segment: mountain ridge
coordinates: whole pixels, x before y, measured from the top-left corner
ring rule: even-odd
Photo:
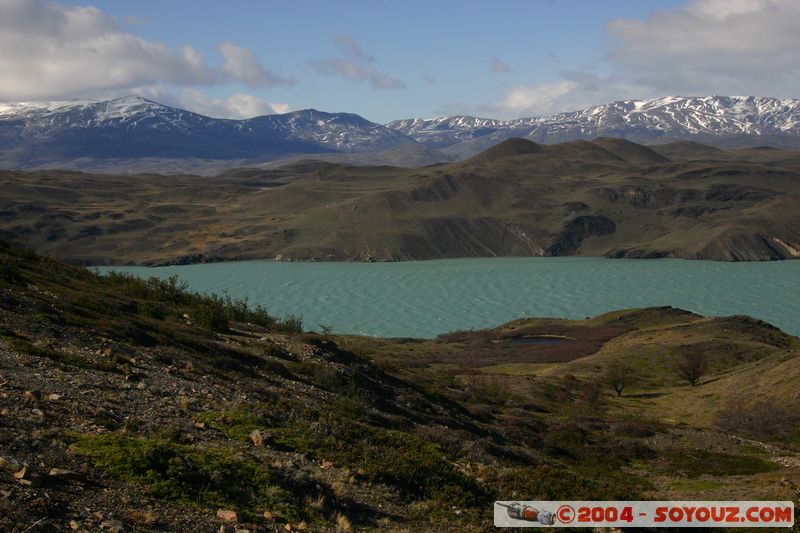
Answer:
[[[458,154],[479,151],[508,137],[521,137],[541,143],[552,143],[580,139],[591,140],[598,137],[620,137],[640,143],[648,143],[667,138],[699,139],[713,144],[717,142],[727,146],[744,145],[754,136],[774,136],[791,147],[800,146],[800,100],[747,96],[712,96],[696,97],[669,96],[650,100],[622,100],[549,116],[502,120],[465,116],[399,120],[388,123],[387,127],[397,130],[426,145],[445,148],[461,145],[462,149],[449,152]],[[735,139],[739,135],[749,139]]]
[[[0,167],[11,169],[63,168],[94,171],[135,172],[159,170],[208,174],[239,166],[263,165],[300,156],[316,156],[334,160],[418,166],[468,158],[509,138],[518,137],[544,144],[609,137],[623,138],[644,145],[684,140],[724,147],[770,146],[800,148],[800,100],[745,96],[666,97],[649,100],[622,100],[546,117],[505,120],[465,116],[396,120],[381,126],[354,113],[331,113],[309,109],[239,120],[214,118],[133,96],[109,100],[85,100],[0,104]]]

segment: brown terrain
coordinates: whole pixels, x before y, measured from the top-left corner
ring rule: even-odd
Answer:
[[[520,139],[510,139],[465,161],[414,168],[350,165],[320,161],[297,161],[279,168],[231,170],[217,176],[107,175],[66,171],[0,172],[0,235],[28,244],[40,252],[81,264],[156,264],[248,259],[379,261],[466,257],[574,255],[639,258],[668,257],[737,261],[800,258],[800,179],[800,151],[772,149],[723,150],[688,142],[646,146],[619,139],[605,138],[544,146]]]

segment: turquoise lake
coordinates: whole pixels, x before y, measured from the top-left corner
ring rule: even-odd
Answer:
[[[99,272],[120,271],[140,276],[166,278],[175,274],[195,291],[222,294],[263,305],[270,313],[281,316],[291,313],[301,315],[306,329],[319,330],[321,325],[332,326],[335,332],[398,337],[432,337],[448,331],[491,327],[521,317],[561,317],[577,319],[617,309],[669,305],[708,315],[746,314],[765,320],[794,335],[800,335],[800,261],[729,263],[672,259],[632,260],[569,257],[565,258],[503,258],[442,260],[389,263],[329,263],[250,261],[162,267],[98,267]]]

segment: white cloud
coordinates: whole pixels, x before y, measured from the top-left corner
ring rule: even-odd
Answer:
[[[333,35],[333,42],[344,54],[354,59],[335,57],[307,61],[309,65],[318,73],[329,75],[336,75],[352,81],[367,81],[376,89],[401,89],[406,87],[403,81],[384,73],[369,64],[376,61],[374,57],[366,54],[362,48],[352,37],[344,35]]]
[[[491,72],[501,74],[509,73],[511,70],[510,66],[497,57],[493,57],[490,62],[491,66]]]
[[[646,87],[641,87],[615,76],[602,77],[583,72],[562,72],[560,78],[552,82],[531,86],[514,86],[507,91],[503,99],[480,108],[479,114],[506,119],[534,116],[546,116],[566,111],[573,111],[594,105],[613,101],[639,97],[651,90]]]
[[[290,112],[290,108],[288,104],[269,102],[253,95],[242,93],[235,93],[224,99],[212,98],[196,89],[185,89],[176,97],[176,102],[180,107],[208,116],[219,118],[241,119],[270,114]]]
[[[611,60],[634,81],[668,93],[756,94],[766,96],[797,96],[797,88],[800,81],[800,3],[796,0],[696,0],[684,8],[658,13],[645,20],[619,20],[609,23],[607,29],[613,40]]]
[[[346,55],[352,56],[359,60],[369,62],[375,62],[376,60],[373,56],[367,55],[363,50],[359,43],[351,36],[337,34],[333,36],[334,44]]]
[[[243,82],[253,88],[264,88],[282,84],[292,85],[296,84],[296,80],[280,76],[261,65],[252,51],[228,41],[218,44],[218,49],[225,60],[220,70],[232,80]]]
[[[113,18],[90,6],[66,6],[46,0],[0,0],[0,100],[24,100],[96,96],[101,94],[139,90],[149,86],[170,85],[189,87],[214,85],[226,82],[241,82],[253,87],[265,87],[279,83],[290,83],[288,79],[276,75],[259,64],[252,52],[231,43],[224,43],[219,47],[225,63],[219,68],[211,67],[197,50],[188,45],[173,50],[161,43],[147,40],[130,33]]]
[[[364,65],[348,59],[338,58],[325,58],[327,59],[313,60],[308,62],[311,67],[319,73],[331,75],[337,75],[349,80],[358,81],[368,81],[375,89],[400,89],[405,87],[405,84],[400,80],[383,73],[368,65]]]
[[[619,19],[606,24],[612,47],[605,61],[611,73],[605,77],[583,72],[563,72],[560,79],[535,86],[519,86],[509,89],[503,99],[483,108],[506,118],[549,114],[627,98],[647,98],[668,95],[744,95],[797,97],[800,78],[800,0],[695,0],[686,6],[657,13],[645,19]]]

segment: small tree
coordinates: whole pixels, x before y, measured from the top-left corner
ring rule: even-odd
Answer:
[[[681,354],[674,359],[674,368],[679,377],[688,382],[691,386],[695,386],[699,383],[702,376],[707,372],[708,366],[708,361],[705,353],[698,351],[692,351]]]
[[[632,367],[629,362],[621,360],[615,360],[608,364],[605,369],[603,377],[604,381],[614,390],[618,397],[621,397],[625,389],[632,384],[634,377],[634,372]]]

